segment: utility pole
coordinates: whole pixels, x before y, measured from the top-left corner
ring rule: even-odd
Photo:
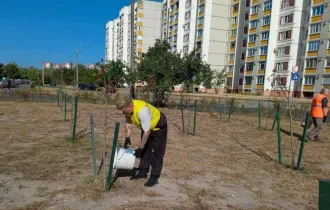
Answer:
[[[134,23],[135,15],[134,0],[131,0],[131,21],[130,19],[131,25],[130,43],[130,64],[131,70],[133,73],[134,69]],[[134,100],[135,95],[134,97],[135,90],[134,86],[135,82],[132,83],[130,88],[131,90],[131,96]]]
[[[42,84],[44,87],[44,62],[42,59]]]
[[[76,90],[78,91],[79,82],[78,77],[78,49],[76,49]]]

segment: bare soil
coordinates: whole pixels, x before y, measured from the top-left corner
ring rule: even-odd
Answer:
[[[110,192],[105,192],[103,169],[95,181],[92,177],[92,155],[90,134],[85,135],[75,143],[69,142],[70,122],[63,122],[63,113],[55,103],[34,103],[0,102],[0,210],[39,210],[44,209],[69,210],[152,209],[194,209],[273,210],[286,209],[290,210],[317,209],[318,203],[318,178],[330,178],[330,133],[328,127],[323,130],[321,142],[310,142],[305,145],[303,168],[300,172],[290,169],[291,155],[288,119],[281,122],[282,134],[283,165],[278,163],[277,142],[276,132],[269,131],[273,119],[263,120],[263,128],[258,129],[256,117],[234,115],[229,122],[224,118],[220,121],[217,113],[197,113],[196,136],[182,134],[181,114],[179,110],[162,109],[168,118],[169,126],[168,141],[163,171],[158,185],[150,189],[143,186],[146,180],[132,181],[126,176],[119,177],[115,182]],[[97,152],[97,164],[100,165],[104,152],[104,105],[86,104],[80,103],[78,114],[78,132],[89,127],[89,114],[94,114]],[[107,171],[113,136],[115,122],[121,122],[119,141],[122,145],[125,136],[123,116],[112,106],[108,106],[106,153],[106,169]],[[303,131],[300,122],[294,122],[294,134],[295,160],[297,162],[300,144],[299,138]],[[193,124],[193,113],[185,110],[185,127],[192,132]],[[139,144],[140,131],[134,128],[132,138],[134,148]]]

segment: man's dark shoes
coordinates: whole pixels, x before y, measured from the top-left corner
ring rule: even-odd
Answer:
[[[130,178],[130,180],[131,180],[146,179],[147,177],[147,170],[145,169],[140,169],[139,173],[138,171],[138,174],[135,175]]]
[[[143,185],[147,187],[152,187],[156,185],[157,183],[158,185],[158,176],[151,175],[150,179]]]

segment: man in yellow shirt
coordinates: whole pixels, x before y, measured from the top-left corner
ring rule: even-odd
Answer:
[[[146,102],[141,100],[133,100],[126,98],[121,100],[116,103],[118,110],[122,110],[125,116],[126,120],[126,137],[124,147],[127,148],[131,143],[130,137],[132,132],[133,124],[142,131],[141,134],[141,142],[138,149],[136,149],[134,154],[137,158],[141,158],[138,175],[137,174],[130,179],[139,179],[146,178],[151,166],[151,175],[149,179],[144,186],[151,187],[158,184],[158,180],[161,174],[166,146],[167,138],[167,120],[164,114],[158,109]]]

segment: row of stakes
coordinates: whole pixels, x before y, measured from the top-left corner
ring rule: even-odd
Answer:
[[[319,210],[329,210],[330,204],[330,179],[319,179]],[[112,149],[109,168],[105,186],[106,191],[110,191],[112,185],[114,160],[117,147],[120,123],[116,121],[114,134]],[[300,148],[296,170],[297,168],[298,172],[301,168],[301,164],[305,145],[308,126],[310,118],[310,114],[307,112],[306,114],[304,128]],[[280,112],[278,110],[275,115],[274,120],[272,127],[273,132],[276,124],[277,129],[278,149],[278,160],[280,164],[283,164],[281,144]],[[94,179],[97,175],[97,170],[95,142],[94,123],[94,116],[90,115],[91,136],[92,146],[93,175]],[[60,88],[58,91],[58,106],[62,109],[64,102],[64,123],[67,119],[67,105],[68,93],[64,94],[64,100],[63,97],[63,92]],[[74,110],[72,130],[71,136],[72,140],[76,139],[77,116],[78,104],[78,96],[74,96]],[[195,100],[194,105],[194,114],[193,135],[197,134],[196,133],[196,123],[197,107],[197,100]],[[181,109],[182,123],[182,131],[184,132],[185,128],[184,119],[184,106],[182,98],[180,104]],[[258,107],[258,120],[259,128],[263,127],[262,126],[261,121],[261,103],[259,100]],[[228,117],[228,121],[230,121],[233,109],[234,104],[231,102]],[[220,98],[218,107],[220,116],[220,120],[222,120],[222,108]]]

